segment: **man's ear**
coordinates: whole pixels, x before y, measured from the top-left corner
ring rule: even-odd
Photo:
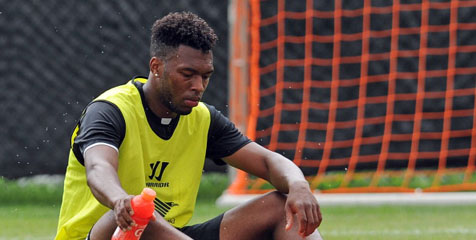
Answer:
[[[154,75],[162,76],[163,72],[163,69],[164,63],[160,58],[156,57],[152,57],[150,60],[149,64],[150,72]]]

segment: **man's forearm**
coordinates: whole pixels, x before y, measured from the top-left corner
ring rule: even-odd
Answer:
[[[269,180],[272,185],[279,191],[284,193],[288,193],[292,189],[305,189],[309,190],[309,185],[304,176],[302,172],[293,162],[277,153],[275,153],[268,159],[269,173]]]
[[[104,205],[112,209],[114,208],[114,204],[117,200],[127,197],[128,195],[122,188],[117,173],[117,152],[111,148],[103,146],[97,146],[85,152],[85,163],[88,186],[97,200]]]
[[[95,166],[88,171],[87,178],[88,184],[93,194],[98,201],[112,210],[114,208],[114,204],[117,200],[125,197],[128,195],[122,188],[117,177],[117,175],[113,169],[107,168],[103,166]]]

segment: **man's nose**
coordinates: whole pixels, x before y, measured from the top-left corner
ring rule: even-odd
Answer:
[[[204,91],[206,86],[205,82],[205,78],[204,80],[203,77],[197,75],[197,76],[194,77],[192,83],[192,90],[199,92],[203,92]]]

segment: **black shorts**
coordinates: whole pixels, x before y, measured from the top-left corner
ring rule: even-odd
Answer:
[[[190,237],[195,240],[219,240],[220,226],[223,216],[223,214],[220,215],[214,218],[203,223],[197,224],[190,226],[186,226],[180,229],[178,229]]]

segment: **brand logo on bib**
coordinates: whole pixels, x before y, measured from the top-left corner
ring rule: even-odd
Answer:
[[[151,175],[148,176],[151,181],[154,177],[157,181],[161,181],[162,178],[166,168],[169,164],[169,162],[165,162],[157,161],[155,163],[151,163],[150,165],[151,171]],[[159,165],[160,166],[160,170],[159,169]],[[157,170],[159,170],[159,171],[157,173]]]

